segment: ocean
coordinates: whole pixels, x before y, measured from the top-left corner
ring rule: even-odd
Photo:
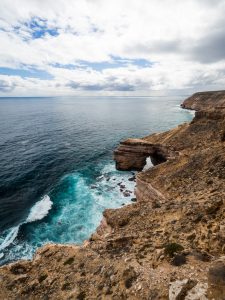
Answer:
[[[134,195],[135,182],[128,180],[135,174],[131,172],[121,172],[116,170],[112,157],[113,151],[120,141],[129,137],[142,137],[151,133],[164,131],[176,126],[181,123],[189,121],[193,118],[193,114],[178,107],[185,97],[178,96],[174,97],[60,97],[38,98],[0,98],[0,265],[20,259],[30,259],[37,248],[47,243],[80,244],[92,234],[100,222],[103,210],[107,208],[117,208],[130,203]],[[125,190],[129,191],[129,196],[120,191],[120,182],[125,186]]]

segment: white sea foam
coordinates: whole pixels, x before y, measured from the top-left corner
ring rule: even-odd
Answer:
[[[4,250],[6,248],[13,243],[17,236],[21,225],[43,219],[48,213],[52,206],[52,204],[53,204],[48,195],[46,195],[32,207],[28,216],[25,222],[22,223],[17,226],[11,228],[3,241],[0,246],[0,251]],[[2,253],[0,253],[0,258],[1,258],[5,255]]]
[[[11,229],[7,235],[3,242],[0,246],[0,251],[1,251],[9,246],[15,239],[17,237],[20,226],[19,224],[18,226],[11,228]]]
[[[46,195],[32,207],[30,212],[26,220],[26,223],[28,223],[43,219],[48,213],[52,206],[52,204],[53,204],[48,195]]]
[[[153,165],[151,161],[151,159],[152,158],[148,157],[146,159],[146,164],[143,169],[143,171],[146,171],[153,167]]]
[[[97,205],[97,209],[103,210],[106,208],[116,208],[126,204],[131,204],[131,199],[135,197],[134,192],[135,185],[135,181],[129,180],[135,175],[130,172],[125,172],[117,171],[115,167],[114,163],[108,163],[101,169],[101,175],[97,179],[94,186],[91,190],[92,197],[94,198]]]
[[[197,111],[193,110],[186,110],[193,116],[195,116],[195,112]]]
[[[195,116],[195,112],[197,111],[189,109],[184,109],[179,105],[175,105],[175,107],[174,108],[178,111],[186,112],[192,114],[190,115]]]

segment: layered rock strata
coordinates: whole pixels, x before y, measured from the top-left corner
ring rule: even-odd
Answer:
[[[152,163],[155,165],[164,162],[169,158],[174,157],[175,153],[171,149],[166,146],[162,144],[154,144],[143,139],[128,139],[128,140],[121,142],[119,147],[114,151],[114,159],[116,163],[116,168],[119,170],[134,170],[141,171],[145,165],[147,157],[151,157]]]
[[[165,159],[147,171],[138,173],[136,190],[137,202],[118,209],[105,209],[103,219],[98,229],[82,246],[66,245],[47,245],[39,249],[32,261],[20,261],[0,268],[0,299],[138,299],[187,299],[209,299],[224,300],[225,290],[225,220],[225,143],[225,110],[221,108],[197,112],[192,122],[163,133],[151,135],[139,140],[129,140],[121,144],[115,152],[115,159],[119,159],[116,166],[121,169],[141,169],[146,158],[156,152],[162,154]]]
[[[199,92],[186,99],[180,106],[186,109],[199,110],[206,110],[216,108],[221,108],[221,107],[225,108],[225,91],[218,91],[214,92]]]

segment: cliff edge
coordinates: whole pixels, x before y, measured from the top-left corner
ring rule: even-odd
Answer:
[[[0,299],[138,299],[190,299],[225,299],[225,183],[225,109],[215,104],[215,108],[197,111],[193,121],[163,133],[155,134],[139,139],[129,139],[119,145],[114,154],[117,168],[123,170],[142,170],[147,157],[151,157],[154,167],[144,172],[139,172],[136,177],[136,192],[137,202],[118,209],[108,209],[104,211],[102,222],[94,234],[82,246],[68,245],[47,245],[39,249],[32,261],[21,261],[0,267]]]
[[[225,108],[225,92],[224,90],[222,91],[215,91],[203,92],[199,92],[194,94],[190,97],[185,100],[181,105],[182,108],[186,109],[190,109],[198,111],[201,110],[205,110],[219,108]]]

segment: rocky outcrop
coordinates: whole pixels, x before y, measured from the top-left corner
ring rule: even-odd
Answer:
[[[116,163],[116,168],[119,170],[134,170],[141,171],[145,165],[147,157],[151,157],[151,160],[154,165],[164,162],[169,158],[175,156],[175,154],[172,150],[165,146],[161,144],[153,144],[143,139],[128,139],[128,140],[121,142],[119,147],[114,151],[114,159]]]
[[[198,111],[201,110],[205,110],[217,108],[221,108],[221,107],[225,108],[225,91],[211,91],[209,92],[199,92],[186,99],[181,105],[182,108],[186,109],[190,109]]]
[[[96,232],[82,246],[68,245],[47,245],[39,249],[32,261],[20,261],[0,268],[0,299],[140,299],[187,299],[211,299],[220,300],[224,299],[224,287],[225,223],[224,219],[225,207],[225,146],[224,142],[225,122],[225,113],[223,108],[206,111],[198,111],[191,124],[184,124],[164,133],[154,134],[138,140],[131,140],[121,144],[115,154],[115,158],[118,162],[118,168],[125,169],[141,168],[144,163],[129,162],[128,157],[138,161],[138,156],[144,157],[162,152],[166,159],[147,171],[138,173],[136,177],[137,186],[136,191],[137,202],[118,209],[107,209],[104,213],[104,218]]]
[[[182,280],[178,280],[172,283],[171,283],[169,291],[169,299],[172,300],[177,300],[181,299],[188,300],[192,300],[196,299],[207,300],[207,291],[208,285],[199,283],[197,281],[189,279],[186,279]]]
[[[163,163],[169,160],[176,160],[182,152],[184,153],[189,152],[193,153],[197,149],[206,148],[208,143],[212,144],[221,140],[225,140],[225,121],[224,117],[225,109],[221,108],[219,109],[203,110],[195,112],[195,116],[190,124],[183,124],[169,131],[148,136],[141,139],[129,139],[122,141],[118,147],[114,152],[114,159],[116,163],[116,168],[119,170],[142,170],[146,163],[146,158],[150,157],[154,166]]]

